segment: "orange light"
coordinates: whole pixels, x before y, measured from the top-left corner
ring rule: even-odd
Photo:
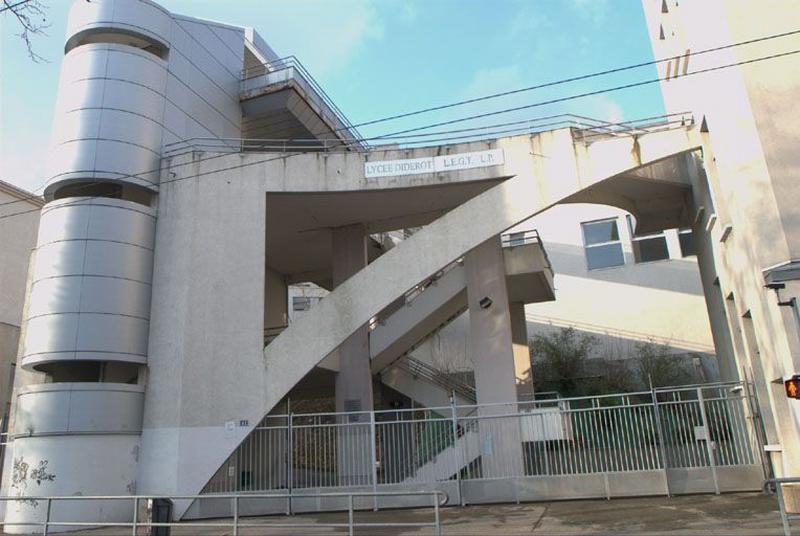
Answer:
[[[787,397],[795,399],[800,399],[800,375],[794,375],[793,377],[785,381],[784,384]]]

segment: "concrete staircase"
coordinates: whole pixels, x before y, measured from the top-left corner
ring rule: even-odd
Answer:
[[[231,413],[247,425],[231,432],[221,426],[182,428],[181,444],[207,444],[207,449],[180,449],[185,456],[181,469],[175,478],[175,492],[196,493],[251,430],[301,380],[357,330],[365,326],[406,293],[481,244],[558,203],[589,202],[612,204],[636,213],[643,231],[663,225],[675,226],[675,222],[658,220],[655,199],[682,200],[689,180],[684,176],[642,169],[698,148],[699,143],[688,129],[639,134],[629,137],[586,141],[567,128],[531,136],[497,140],[496,146],[505,151],[505,163],[493,171],[471,170],[436,175],[439,181],[473,181],[500,180],[439,217],[339,285],[324,300],[280,334],[263,351],[263,372],[252,381],[259,396],[238,397]],[[292,160],[293,167],[285,169],[317,180],[318,166],[312,158]],[[401,338],[407,331],[415,331],[414,322],[408,318],[405,331],[397,329],[394,338],[404,342],[393,347],[387,336],[383,352],[398,352],[415,337]],[[342,169],[363,169],[365,157],[359,154],[341,154]],[[374,161],[401,157],[398,152],[370,153]],[[477,150],[468,145],[457,150]],[[297,189],[296,182],[283,181]],[[396,188],[402,177],[392,182]]]

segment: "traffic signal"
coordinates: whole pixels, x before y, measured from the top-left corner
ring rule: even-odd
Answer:
[[[800,375],[794,375],[790,378],[784,381],[786,396],[794,399],[800,399]]]

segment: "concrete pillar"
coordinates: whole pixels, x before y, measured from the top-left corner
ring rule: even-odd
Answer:
[[[533,393],[533,375],[528,342],[527,321],[526,323],[524,303],[518,302],[510,302],[509,305],[512,339],[513,354],[516,386],[517,399],[529,399]]]
[[[476,247],[465,255],[465,263],[470,324],[470,341],[473,357],[477,400],[478,404],[487,404],[516,401],[516,379],[511,321],[506,284],[504,259],[499,236],[495,237]],[[518,410],[515,403],[481,408],[480,415],[485,417],[479,420],[482,472],[484,477],[520,476],[524,474],[519,418],[513,417],[491,417],[495,415],[514,413]]]
[[[373,396],[369,349],[368,326],[364,325],[347,338],[338,348],[340,367],[335,384],[336,412],[368,411],[373,409]],[[351,416],[347,426],[340,428],[338,468],[339,485],[365,485],[371,483],[371,452],[372,446],[369,419],[367,415]],[[334,288],[367,265],[367,237],[365,228],[361,223],[332,229],[332,275]]]

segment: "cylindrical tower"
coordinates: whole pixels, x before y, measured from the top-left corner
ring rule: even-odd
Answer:
[[[41,383],[18,389],[13,434],[13,480],[10,492],[22,496],[51,495],[124,495],[136,492],[136,469],[142,420],[149,323],[157,194],[162,142],[171,15],[149,0],[95,0],[75,2],[70,13],[48,164],[48,178],[36,250],[34,256],[19,365],[25,370],[41,373]],[[75,502],[54,504],[51,517],[103,521],[121,521],[132,517],[132,504]],[[6,522],[42,519],[44,506],[28,500],[8,504]]]

